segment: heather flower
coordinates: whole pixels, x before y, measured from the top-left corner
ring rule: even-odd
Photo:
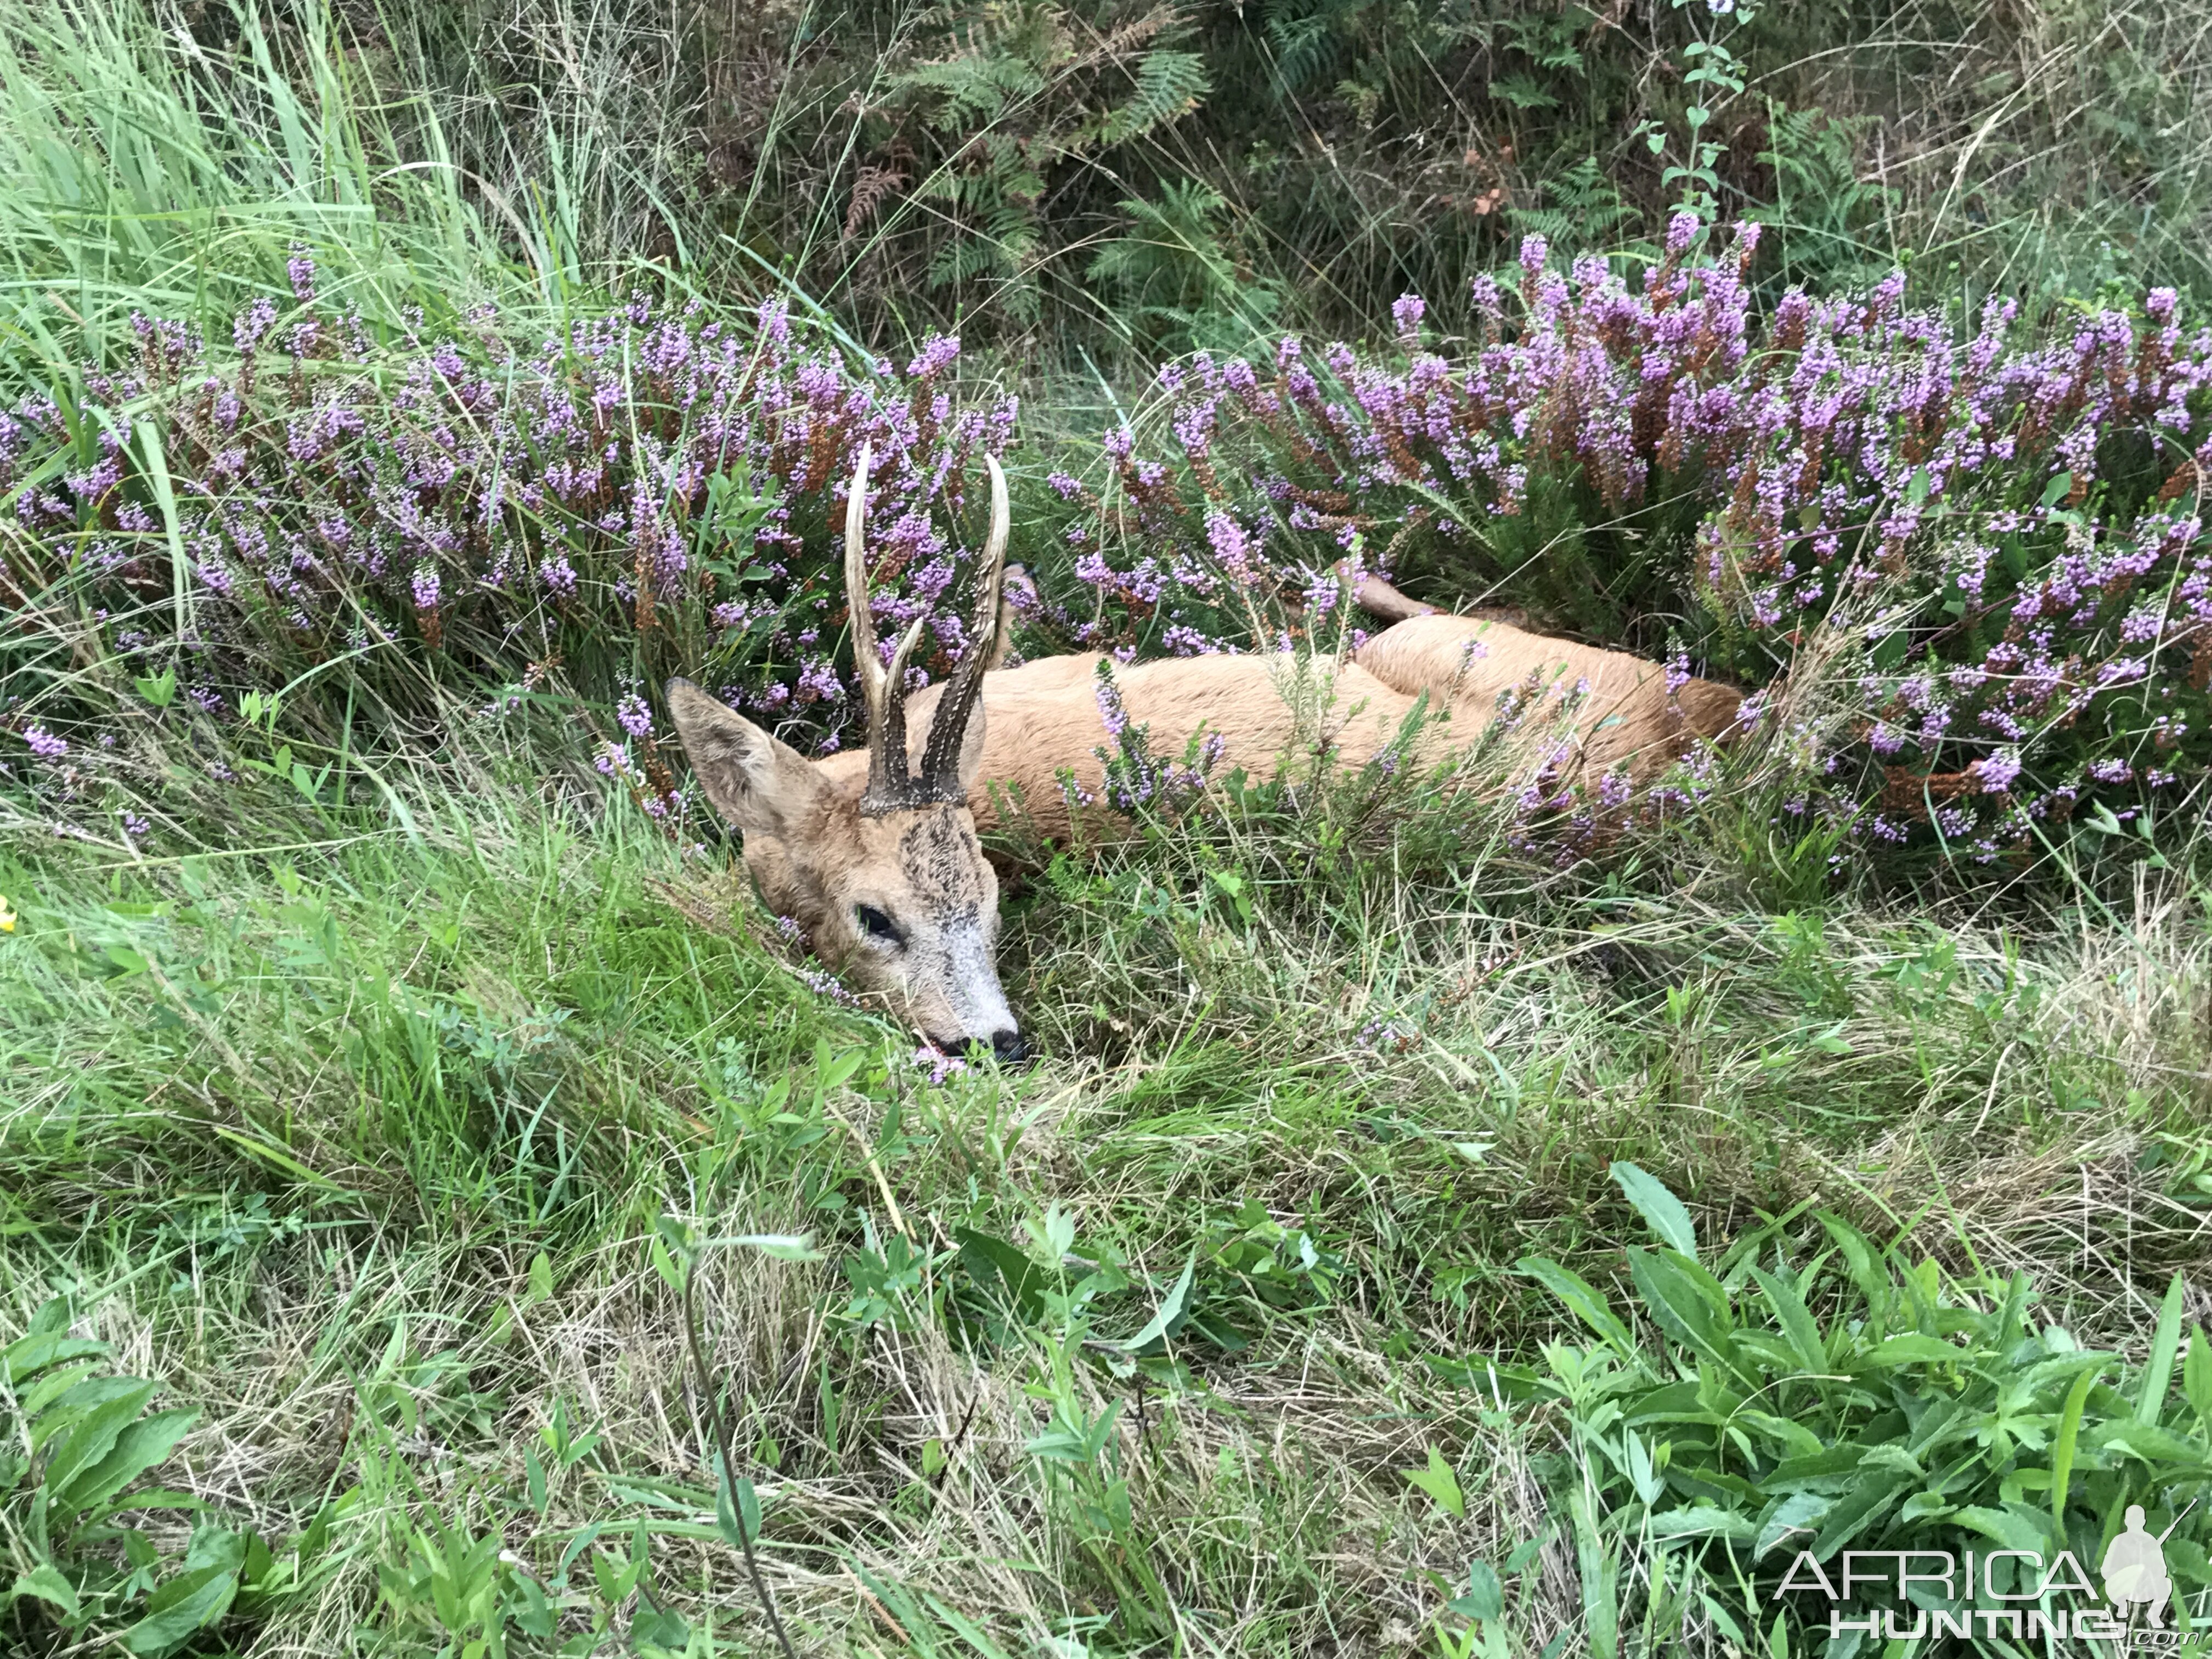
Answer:
[[[276,322],[276,313],[274,302],[264,296],[256,300],[234,320],[234,342],[240,356],[250,356]]]
[[[634,738],[643,738],[650,735],[653,722],[650,707],[641,695],[633,692],[623,697],[617,709],[617,721]]]
[[[44,759],[57,759],[67,754],[70,746],[65,740],[47,732],[43,726],[34,724],[26,728],[23,735],[33,755]]]
[[[312,306],[315,302],[317,267],[310,252],[303,245],[295,244],[292,247],[287,266],[288,278],[297,302],[303,307]]]
[[[1977,777],[1984,793],[2003,793],[2008,792],[2023,770],[2018,751],[1999,750],[1974,763],[1970,769]]]

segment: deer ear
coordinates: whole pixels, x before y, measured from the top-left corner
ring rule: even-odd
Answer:
[[[824,788],[811,766],[794,750],[739,715],[692,682],[680,678],[668,681],[665,694],[681,744],[708,799],[731,823],[745,833],[784,838],[802,823]]]

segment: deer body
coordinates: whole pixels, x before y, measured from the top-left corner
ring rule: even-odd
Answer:
[[[1003,653],[1004,483],[992,461],[994,516],[972,654],[945,682],[904,697],[898,690],[919,623],[883,665],[868,611],[862,536],[867,459],[865,450],[848,507],[847,576],[862,686],[870,712],[870,747],[809,762],[686,680],[671,681],[667,696],[680,736],[708,799],[745,835],[744,859],[766,904],[805,929],[817,951],[942,1049],[981,1042],[1012,1060],[1026,1050],[994,971],[997,878],[976,837],[1000,822],[992,786],[1019,801],[1027,828],[1056,839],[1073,829],[1061,773],[1096,794],[1109,742],[1097,691],[1097,654],[1053,657],[1012,669],[988,669]],[[1211,775],[1266,778],[1300,749],[1321,741],[1339,763],[1357,767],[1409,733],[1408,720],[1425,710],[1448,717],[1410,730],[1419,761],[1446,759],[1498,719],[1501,695],[1533,685],[1540,696],[1581,688],[1565,729],[1577,745],[1572,764],[1594,775],[1620,764],[1638,777],[1664,769],[1692,736],[1719,737],[1735,718],[1737,693],[1693,679],[1669,696],[1662,667],[1634,656],[1543,637],[1497,623],[1432,614],[1398,622],[1338,664],[1274,654],[1201,656],[1116,667],[1113,678],[1129,723],[1145,726],[1154,758],[1180,762],[1194,738],[1213,750]]]

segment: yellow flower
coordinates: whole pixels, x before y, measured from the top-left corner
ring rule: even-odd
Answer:
[[[11,933],[15,931],[18,917],[16,914],[10,907],[5,895],[0,895],[0,933]]]

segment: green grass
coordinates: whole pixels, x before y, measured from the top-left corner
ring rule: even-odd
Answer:
[[[312,1583],[222,1628],[240,1651],[431,1652],[449,1638],[421,1554],[441,1525],[502,1540],[541,1578],[588,1529],[613,1575],[644,1526],[653,1601],[757,1651],[764,1636],[714,1514],[683,1340],[679,1256],[698,1237],[811,1234],[821,1260],[711,1251],[698,1269],[706,1358],[729,1389],[738,1455],[763,1505],[763,1573],[805,1649],[1028,1652],[1048,1639],[1235,1654],[1371,1648],[1425,1632],[1468,1564],[1548,1539],[1516,1595],[1519,1628],[1580,1628],[1585,1602],[1542,1480],[1553,1419],[1450,1384],[1431,1363],[1531,1355],[1560,1316],[1512,1263],[1540,1254],[1607,1284],[1642,1228],[1607,1170],[1630,1161],[1664,1179],[1711,1240],[1821,1206],[1954,1273],[2028,1271],[2051,1321],[2140,1352],[2162,1274],[2203,1261],[2205,960],[2190,911],[2147,904],[2123,932],[2055,916],[2044,937],[1846,902],[1779,916],[1731,902],[1693,841],[1666,849],[1672,870],[1580,891],[1480,854],[1422,884],[1376,879],[1423,841],[1418,812],[1317,880],[1286,881],[1312,848],[1185,834],[1103,866],[1043,876],[1012,903],[1008,988],[1048,1051],[1037,1068],[926,1080],[897,1035],[812,993],[719,855],[682,855],[628,805],[481,781],[465,794],[416,799],[412,836],[368,816],[324,845],[146,863],[18,840],[0,878],[21,921],[0,944],[0,1037],[8,1079],[0,1182],[0,1319],[19,1329],[49,1296],[199,1419],[161,1481],[278,1546],[337,1506]],[[1118,1354],[1170,1293],[1194,1261],[1181,1338],[1150,1360]],[[978,1233],[1048,1265],[1023,1297],[961,1249]],[[1433,1446],[1459,1474],[1464,1518],[1408,1483]],[[1249,921],[1205,870],[1246,872]],[[619,1625],[647,1604],[601,1595]]]

